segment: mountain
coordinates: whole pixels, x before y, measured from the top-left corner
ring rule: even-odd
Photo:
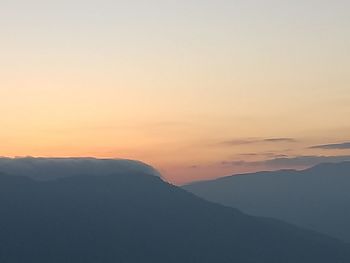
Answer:
[[[151,175],[161,177],[160,173],[152,167],[139,161],[123,159],[107,159],[85,158],[38,158],[28,157],[8,158],[0,158],[0,171],[3,173],[29,177],[38,180],[50,180],[58,178],[68,177],[85,174],[98,176],[114,174],[115,175],[129,173],[142,173]]]
[[[216,180],[200,182],[184,186],[183,188],[205,199],[228,206],[237,208],[244,212],[252,215],[276,218],[296,225],[324,233],[344,240],[350,243],[350,162],[345,162],[334,164],[322,164],[303,171],[286,170],[271,172],[262,172],[225,177]]]
[[[350,247],[346,244],[318,233],[306,230],[275,220],[245,215],[239,211],[203,200],[184,190],[164,182],[161,178],[141,171],[133,172],[128,171],[100,176],[88,173],[49,180],[35,180],[29,177],[5,174],[0,174],[0,263],[34,263],[39,262],[62,263],[110,263],[114,262],[129,263],[214,263],[230,263],[234,262],[247,263],[259,263],[263,262],[276,263],[341,263],[350,262]],[[31,161],[35,171],[36,159]]]

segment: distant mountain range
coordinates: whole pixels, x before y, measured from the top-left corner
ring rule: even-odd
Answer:
[[[203,198],[223,205],[237,208],[244,212],[252,215],[276,218],[296,225],[321,232],[344,240],[350,243],[350,162],[345,162],[334,164],[322,164],[303,171],[285,170],[270,172],[261,172],[249,174],[237,175],[221,178],[216,180],[199,182],[184,186],[183,188]]]
[[[350,246],[335,239],[276,220],[249,216],[237,210],[203,200],[184,190],[167,183],[157,176],[150,176],[149,170],[128,170],[106,172],[105,176],[98,176],[94,171],[90,173],[83,168],[85,174],[59,177],[54,180],[34,180],[29,173],[33,172],[37,174],[43,160],[30,159],[32,169],[28,169],[28,176],[9,174],[0,174],[0,263],[36,263],[40,262],[57,263],[149,263],[230,263],[234,262],[245,263],[345,263],[350,262]],[[87,164],[91,169],[97,165],[103,165],[104,161],[91,160],[95,165]]]

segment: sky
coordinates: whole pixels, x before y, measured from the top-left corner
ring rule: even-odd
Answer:
[[[83,157],[125,158],[141,160],[159,169],[167,180],[176,184],[245,172],[286,168],[302,169],[321,162],[350,160],[350,14],[350,1],[295,0],[291,1],[225,0],[129,1],[107,0],[0,0],[0,146],[0,156]]]

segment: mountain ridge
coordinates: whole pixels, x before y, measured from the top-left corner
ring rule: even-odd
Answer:
[[[254,263],[262,262],[281,263],[314,263],[330,262],[345,263],[350,259],[349,246],[344,243],[315,232],[298,228],[280,221],[246,215],[236,209],[225,207],[206,201],[160,179],[143,173],[130,174],[123,173],[116,176],[112,175],[100,176],[83,175],[47,181],[38,181],[27,177],[8,175],[0,175],[0,205],[2,212],[0,219],[0,259],[1,263],[43,262],[58,263],[62,262],[73,263],[117,262],[136,263],[142,262],[163,263],[193,263],[197,262],[206,263],[216,262],[221,263],[241,262]]]
[[[341,239],[350,243],[349,221],[350,223],[350,196],[348,189],[350,189],[350,162],[343,162],[338,164],[330,163],[326,163],[315,166],[305,170],[284,170],[268,172],[260,172],[248,174],[236,175],[216,179],[211,181],[197,182],[183,186],[183,188],[194,193],[207,200],[232,207],[235,207],[246,213],[257,216],[261,216],[274,218],[330,235]]]

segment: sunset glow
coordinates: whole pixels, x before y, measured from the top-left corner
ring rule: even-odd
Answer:
[[[198,1],[101,1],[97,4],[89,1],[29,1],[13,0],[0,2],[0,26],[1,32],[0,75],[0,156],[49,156],[72,157],[82,156],[137,159],[153,165],[171,182],[178,184],[236,173],[265,169],[304,168],[321,162],[350,159],[350,147],[323,147],[329,144],[343,144],[350,141],[350,51],[350,1],[327,1]]]

